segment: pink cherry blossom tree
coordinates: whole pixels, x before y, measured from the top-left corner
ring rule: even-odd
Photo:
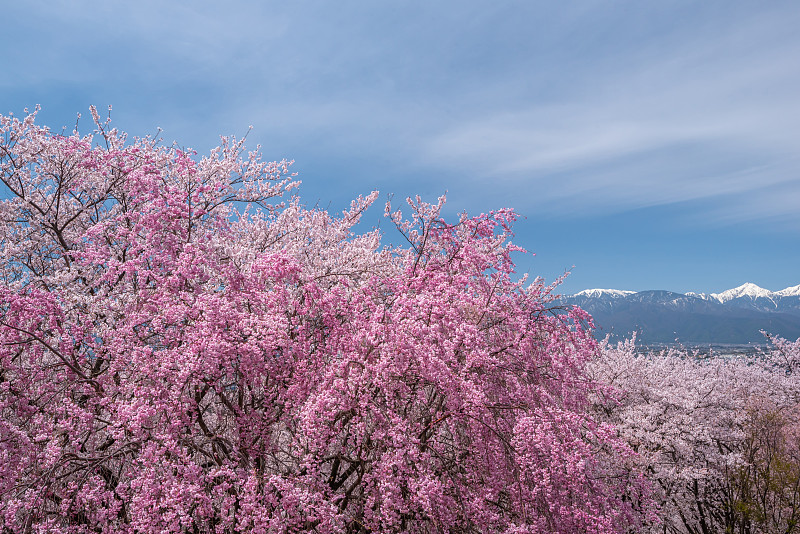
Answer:
[[[800,456],[798,452],[798,430],[800,422],[800,383],[797,379],[800,343],[773,338],[771,349],[751,357],[728,358],[717,356],[702,358],[686,350],[637,353],[633,340],[615,345],[605,344],[599,358],[590,362],[590,372],[595,379],[610,384],[611,390],[596,390],[595,409],[602,420],[615,424],[624,440],[637,452],[636,461],[654,482],[655,493],[660,509],[660,521],[646,529],[652,532],[677,533],[753,532],[776,533],[797,532],[800,528]]]
[[[0,209],[0,520],[4,532],[594,532],[626,532],[652,515],[652,503],[636,457],[613,426],[594,419],[589,399],[599,387],[584,370],[598,350],[581,310],[556,313],[551,286],[514,279],[509,237],[515,214],[506,209],[447,222],[442,216],[443,198],[434,205],[410,199],[407,216],[387,205],[386,212],[405,245],[382,248],[379,233],[354,234],[353,227],[378,193],[356,200],[340,215],[303,207],[298,198],[284,196],[297,185],[286,162],[263,162],[258,150],[246,153],[241,141],[226,139],[205,158],[147,138],[129,140],[94,111],[95,136],[57,135],[35,124],[35,116],[0,118],[0,178],[6,190]]]

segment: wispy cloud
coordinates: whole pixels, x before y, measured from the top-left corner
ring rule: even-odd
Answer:
[[[706,199],[747,206],[736,217],[756,219],[796,213],[791,201],[775,202],[765,190],[794,195],[800,174],[800,68],[799,8],[793,1],[753,7],[741,2],[718,4],[674,3],[645,6],[637,2],[591,3],[555,8],[548,2],[407,2],[389,7],[370,3],[306,1],[271,5],[245,2],[53,2],[14,3],[6,8],[18,53],[7,56],[0,90],[73,91],[91,104],[113,103],[125,127],[151,131],[156,124],[167,128],[167,135],[190,144],[212,143],[216,133],[242,132],[253,123],[252,140],[321,168],[331,157],[351,161],[348,180],[391,189],[398,176],[428,180],[462,200],[494,195],[523,209],[611,212],[652,205]]]
[[[651,46],[646,55],[632,49],[628,60],[596,77],[579,78],[587,82],[583,90],[568,92],[554,103],[514,103],[513,109],[491,109],[467,121],[450,124],[427,140],[428,161],[490,176],[495,186],[514,189],[522,196],[527,188],[557,181],[557,187],[538,187],[530,202],[540,208],[550,206],[562,211],[566,201],[576,208],[605,211],[706,198],[724,197],[740,203],[735,195],[747,195],[748,210],[738,210],[741,217],[755,218],[797,214],[798,196],[791,202],[774,203],[767,194],[753,196],[754,191],[782,186],[783,190],[796,195],[800,178],[800,121],[800,72],[795,59],[800,56],[800,41],[793,36],[786,13],[773,13],[770,18],[750,21],[750,25],[728,27],[723,35],[693,34],[676,48]]]

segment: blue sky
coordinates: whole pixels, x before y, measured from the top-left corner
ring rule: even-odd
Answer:
[[[217,144],[220,134],[243,135],[252,124],[248,145],[262,144],[266,157],[295,159],[304,202],[341,209],[354,197],[375,189],[398,200],[416,193],[431,201],[447,190],[449,212],[479,213],[510,206],[526,217],[517,224],[515,241],[537,255],[517,256],[518,269],[551,280],[574,266],[562,289],[568,294],[589,287],[717,292],[751,281],[774,291],[800,283],[800,31],[800,3],[719,1],[493,2],[451,1],[224,2],[84,1],[6,2],[2,9],[5,48],[0,89],[0,113],[21,115],[24,107],[43,106],[39,121],[55,129],[74,126],[76,113],[113,105],[114,125],[135,135],[153,134],[159,126],[165,139],[205,152]],[[372,221],[387,230],[387,242],[395,239],[376,205]]]

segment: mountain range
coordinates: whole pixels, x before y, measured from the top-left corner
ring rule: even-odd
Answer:
[[[642,291],[638,292],[608,289],[588,289],[571,296],[562,297],[559,304],[579,306],[592,315],[600,336],[610,335],[613,340],[629,337],[634,330],[642,344],[664,344],[681,343],[687,345],[729,345],[762,344],[766,341],[762,331],[792,340],[800,338],[800,285],[773,292],[751,283],[747,283],[720,293],[681,293],[659,290]]]

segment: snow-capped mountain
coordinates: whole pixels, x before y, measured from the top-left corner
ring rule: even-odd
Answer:
[[[755,284],[749,282],[737,287],[718,293],[703,293],[687,292],[686,294],[674,293],[674,295],[678,295],[726,304],[729,304],[744,308],[751,308],[763,311],[790,311],[796,308],[800,308],[800,285],[789,287],[779,291],[772,291],[762,288]],[[590,289],[578,292],[571,298],[580,297],[603,298],[625,298],[637,292],[611,289]]]
[[[608,289],[586,289],[575,294],[574,296],[588,297],[593,298],[600,298],[604,297],[613,298],[621,298],[636,293],[633,291],[618,290]]]
[[[774,293],[749,282],[735,288],[724,291],[720,293],[713,293],[709,295],[722,303],[739,298],[747,298],[754,300],[761,298],[765,299],[772,300]]]
[[[771,291],[760,287],[755,284],[749,282],[740,286],[718,293],[710,293],[712,294],[688,292],[686,296],[692,296],[706,300],[715,300],[723,304],[740,299],[745,299],[752,302],[762,299],[773,303],[778,307],[778,302],[785,298],[800,297],[800,285],[789,287],[779,291]]]
[[[796,297],[800,297],[800,285],[795,285],[797,286],[792,286],[782,290],[775,292],[775,294],[784,297],[790,297],[794,296]]]
[[[747,309],[753,309],[768,312],[774,311],[791,313],[800,311],[800,286],[792,286],[779,291],[771,291],[760,287],[752,283],[746,283],[740,286],[719,293],[703,294],[686,294],[709,300],[714,300],[720,303]]]
[[[608,333],[625,337],[633,330],[640,332],[640,339],[646,342],[670,343],[678,340],[685,343],[762,343],[764,339],[761,330],[790,339],[800,338],[800,285],[773,292],[751,283],[718,293],[678,293],[666,291],[644,291],[638,292],[609,289],[589,289],[561,299],[563,304],[580,306],[592,315],[602,334]]]

